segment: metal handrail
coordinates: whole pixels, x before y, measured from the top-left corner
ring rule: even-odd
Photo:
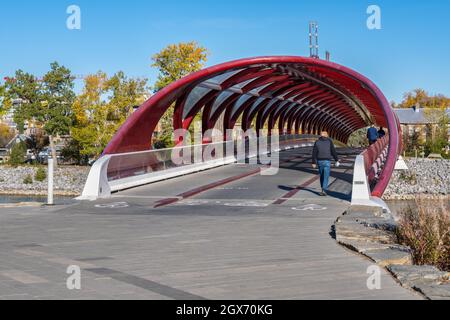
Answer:
[[[363,158],[364,156],[364,161],[366,173],[369,183],[372,187],[376,183],[382,170],[387,158],[387,153],[389,146],[389,139],[387,135],[376,142],[376,143],[372,145],[362,153]]]

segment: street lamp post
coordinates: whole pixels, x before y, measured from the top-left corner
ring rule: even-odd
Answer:
[[[50,156],[48,159],[48,199],[47,204],[50,206],[54,205],[54,159]]]

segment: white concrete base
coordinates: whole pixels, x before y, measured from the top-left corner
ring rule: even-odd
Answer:
[[[81,197],[80,197],[75,200],[81,200],[94,201],[100,198],[107,198],[111,196],[111,190],[107,176],[108,165],[111,159],[111,156],[104,156],[95,162],[91,169],[87,180]]]
[[[365,168],[364,157],[360,155],[356,158],[354,171],[354,175],[352,195],[352,200],[351,202],[352,206],[357,206],[378,207],[383,208],[383,211],[389,213],[391,212],[389,208],[385,202],[381,198],[372,197],[369,185],[366,174]]]
[[[396,164],[395,169],[397,171],[404,171],[409,170],[409,169],[405,161],[402,156],[400,156]]]
[[[353,206],[357,206],[372,207],[382,208],[385,213],[391,214],[391,211],[387,204],[381,199],[377,197],[371,197],[367,200],[360,200],[356,199],[352,201],[351,205]]]

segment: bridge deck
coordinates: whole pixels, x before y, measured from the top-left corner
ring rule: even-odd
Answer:
[[[334,171],[330,198],[318,197],[319,183],[310,165],[310,149],[283,151],[280,173],[275,176],[262,176],[255,173],[258,166],[232,165],[115,194],[113,199],[75,204],[63,208],[22,210],[16,209],[1,210],[0,219],[0,299],[24,298],[89,299],[363,299],[419,299],[415,294],[402,288],[387,274],[383,273],[381,291],[367,290],[367,269],[372,263],[339,246],[332,237],[331,228],[335,219],[347,209],[351,188],[353,154],[348,150],[344,167]],[[66,268],[70,265],[79,265],[82,269],[82,291],[69,291],[66,287]]]

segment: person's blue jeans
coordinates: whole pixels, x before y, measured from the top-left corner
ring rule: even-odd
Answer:
[[[320,177],[321,186],[323,191],[326,192],[328,191],[330,174],[331,174],[331,161],[327,160],[323,161],[318,161],[318,162]]]

